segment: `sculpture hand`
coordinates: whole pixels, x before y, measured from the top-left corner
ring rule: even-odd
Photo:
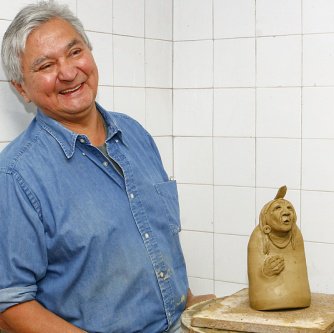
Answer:
[[[281,255],[276,255],[272,256],[268,256],[264,261],[262,271],[264,275],[270,277],[276,275],[278,275],[284,270],[285,266],[284,259]]]

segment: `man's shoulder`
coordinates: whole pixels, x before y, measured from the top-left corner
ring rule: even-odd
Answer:
[[[8,172],[14,170],[18,164],[24,161],[24,157],[28,154],[31,155],[36,153],[36,143],[41,132],[41,128],[33,121],[26,130],[19,135],[12,141],[1,151],[0,156],[0,172]]]

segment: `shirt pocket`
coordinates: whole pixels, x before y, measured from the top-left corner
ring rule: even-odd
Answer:
[[[180,218],[180,212],[179,205],[177,188],[176,181],[169,181],[167,182],[159,183],[154,185],[157,192],[162,200],[163,205],[165,209],[165,213],[168,220],[170,232],[175,235],[179,233],[181,229]]]

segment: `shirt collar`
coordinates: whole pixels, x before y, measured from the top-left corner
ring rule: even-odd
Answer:
[[[39,109],[37,111],[36,119],[43,129],[45,130],[55,139],[62,149],[66,157],[69,159],[72,157],[75,151],[75,146],[78,138],[85,138],[86,141],[89,142],[88,138],[85,135],[76,133],[68,129],[61,124],[57,121],[51,118],[44,113]],[[102,116],[105,122],[107,130],[107,135],[106,142],[112,138],[117,135],[122,142],[122,143],[126,144],[123,137],[122,132],[111,113],[106,111],[103,107],[96,103],[97,109]]]

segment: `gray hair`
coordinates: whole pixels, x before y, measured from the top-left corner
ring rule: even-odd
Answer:
[[[73,26],[73,27],[78,33],[89,48],[92,49],[91,45],[81,22],[70,10],[68,6],[60,4],[52,0],[47,1],[41,1],[36,4],[30,4],[23,8],[16,16],[5,33],[3,39],[1,51],[1,56],[5,71],[9,80],[14,82],[21,83],[23,80],[21,61],[21,57],[24,51],[26,45],[26,41],[30,33],[44,23],[45,23],[54,18],[63,19]]]

